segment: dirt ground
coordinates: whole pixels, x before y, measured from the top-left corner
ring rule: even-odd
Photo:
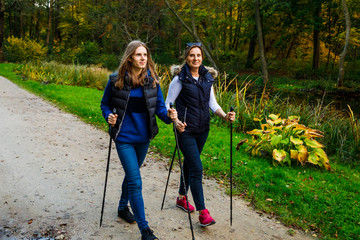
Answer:
[[[0,198],[0,239],[85,239],[142,239],[136,224],[128,224],[117,217],[117,204],[119,199],[121,183],[124,175],[114,147],[112,151],[103,223],[103,227],[99,228],[108,146],[108,135],[70,114],[65,113],[42,99],[31,94],[15,85],[7,79],[0,77],[0,172],[1,179]],[[253,210],[243,199],[233,198],[233,223],[230,227],[229,214],[230,199],[221,187],[213,180],[204,179],[204,191],[207,207],[217,223],[207,228],[200,228],[196,212],[192,214],[195,239],[237,239],[241,240],[270,239],[278,240],[285,239],[299,240],[314,238],[299,231],[285,227],[277,220]],[[161,239],[192,239],[187,214],[175,206],[179,175],[179,171],[172,172],[164,208],[160,211],[162,198],[167,177],[167,164],[168,160],[150,151],[142,168],[143,188],[147,219],[155,234]]]

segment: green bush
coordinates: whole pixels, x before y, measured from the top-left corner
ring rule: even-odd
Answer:
[[[327,155],[323,149],[324,146],[313,138],[324,137],[323,133],[315,129],[312,129],[302,124],[299,124],[300,118],[297,116],[291,116],[286,119],[281,119],[279,115],[271,114],[266,118],[266,122],[262,124],[262,120],[255,118],[254,121],[260,122],[261,126],[261,129],[256,129],[246,132],[252,136],[251,141],[245,140],[240,143],[248,142],[248,147],[245,149],[254,156],[262,156],[264,153],[272,156],[274,165],[286,163],[290,166],[292,161],[305,165],[305,163],[309,163],[321,166],[331,171],[331,169]]]
[[[24,38],[26,39],[17,38],[12,36],[7,38],[4,47],[4,54],[7,61],[12,62],[23,62],[41,60],[45,59],[47,51],[45,47],[42,44],[30,39]]]
[[[88,41],[86,42],[81,44],[79,52],[76,54],[77,60],[79,64],[97,64],[99,63],[100,53],[100,49],[99,45],[95,42]]]
[[[99,61],[102,65],[104,67],[110,70],[111,71],[116,71],[120,63],[120,59],[117,55],[111,54],[104,54],[100,56],[100,60]]]

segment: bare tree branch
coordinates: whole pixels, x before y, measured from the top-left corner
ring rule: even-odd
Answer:
[[[213,55],[209,49],[206,46],[202,40],[198,35],[196,30],[195,21],[193,10],[193,2],[192,0],[190,1],[191,7],[191,14],[192,26],[193,30],[190,29],[190,28],[176,12],[170,5],[168,1],[166,0],[164,0],[166,4],[169,9],[177,18],[182,24],[186,29],[193,37],[196,41],[201,43],[203,47],[203,49],[209,60],[215,69],[219,70],[219,68],[216,63],[212,56],[214,56]]]

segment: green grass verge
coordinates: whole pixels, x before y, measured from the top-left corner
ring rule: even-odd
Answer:
[[[324,169],[308,166],[304,167],[298,166],[289,167],[285,166],[274,167],[268,159],[258,158],[253,158],[244,152],[244,147],[238,151],[233,150],[234,171],[233,169],[234,185],[233,190],[235,195],[245,198],[256,208],[277,218],[287,225],[316,234],[324,239],[360,239],[360,197],[359,193],[360,185],[360,167],[353,168],[332,163],[333,172],[328,172]],[[98,90],[82,87],[65,86],[52,84],[44,85],[30,80],[24,81],[12,71],[16,64],[0,64],[0,75],[5,76],[23,88],[40,96],[68,112],[78,115],[83,120],[105,130],[107,126],[101,115],[100,102],[103,92]],[[204,148],[202,157],[204,169],[204,173],[207,177],[216,178],[221,185],[228,189],[229,183],[229,129],[212,124],[208,140]],[[151,142],[151,148],[167,157],[171,156],[175,147],[172,126],[158,121],[160,131],[157,137]],[[246,136],[240,133],[234,133],[234,145]]]

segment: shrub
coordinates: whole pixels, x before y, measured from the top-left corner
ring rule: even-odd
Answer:
[[[119,57],[114,54],[102,54],[99,61],[102,65],[102,66],[110,70],[110,71],[114,71],[118,68],[120,61]]]
[[[29,79],[40,82],[44,84],[48,84],[52,83],[68,85],[89,87],[96,88],[100,90],[104,89],[107,83],[110,72],[106,69],[94,66],[74,65],[67,65],[54,62],[29,62],[29,63],[20,67],[18,71],[23,77],[23,79]]]
[[[95,42],[88,41],[88,42],[83,43],[80,45],[80,49],[78,53],[76,54],[77,60],[79,64],[95,64],[99,63],[100,53],[100,49],[99,45]]]
[[[270,114],[265,123],[261,125],[261,129],[256,129],[246,132],[252,136],[250,141],[245,140],[240,142],[240,146],[243,142],[248,142],[248,146],[246,150],[256,157],[256,155],[261,156],[263,153],[272,155],[274,165],[286,163],[290,166],[292,160],[294,160],[302,165],[309,163],[324,167],[328,170],[331,170],[328,157],[323,149],[323,145],[314,139],[317,137],[323,137],[323,133],[317,130],[306,127],[305,125],[299,124],[300,118],[295,116],[291,116],[286,119],[281,119],[278,115]],[[254,121],[262,121],[259,119],[254,119]]]
[[[10,62],[23,62],[41,60],[45,59],[47,50],[46,49],[42,44],[35,41],[27,38],[25,39],[18,38],[11,36],[6,41],[4,46],[4,50],[5,58]]]

